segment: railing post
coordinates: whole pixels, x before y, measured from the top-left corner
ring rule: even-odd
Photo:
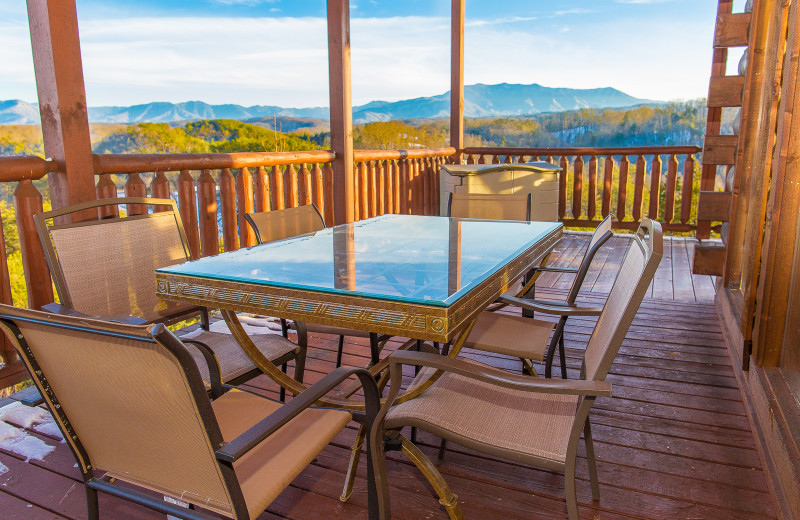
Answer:
[[[189,243],[189,247],[192,254],[192,258],[196,259],[200,257],[201,250],[198,229],[198,223],[197,200],[195,193],[194,179],[188,170],[182,170],[179,175],[177,180],[179,210],[181,218]]]
[[[223,237],[223,246],[225,251],[232,251],[238,249],[237,222],[236,197],[235,180],[229,168],[224,168],[221,172],[219,181],[220,187],[220,195]]]
[[[246,222],[244,217],[246,213],[250,213],[254,212],[254,190],[253,179],[247,167],[242,167],[240,170],[236,180],[237,188],[237,212],[239,232],[239,242],[242,247],[249,247],[256,244],[256,240],[254,232]]]
[[[43,211],[42,196],[30,180],[25,179],[19,182],[13,196],[23,265],[28,297],[28,308],[39,309],[44,305],[54,301],[51,278],[44,254],[32,216]]]
[[[138,172],[134,172],[129,174],[124,188],[126,197],[147,197],[147,186],[141,178]],[[141,204],[128,204],[126,210],[128,215],[139,215],[147,213],[147,205]]]
[[[2,225],[2,216],[0,216],[0,303],[7,305],[14,305],[12,296],[6,250],[6,243]],[[0,339],[0,356],[2,360],[0,367],[7,370],[18,358],[14,349],[7,338],[4,333]],[[0,389],[6,388],[4,384],[0,384]],[[21,366],[23,374],[25,373]]]
[[[217,221],[217,211],[216,184],[209,170],[205,169],[202,172],[197,181],[197,191],[199,219],[199,228],[201,239],[201,250],[202,256],[211,256],[219,254],[219,231]]]
[[[117,189],[109,174],[100,175],[96,186],[96,194],[98,199],[116,198],[117,194]],[[110,205],[98,208],[98,217],[101,219],[118,217],[118,205]]]
[[[461,152],[463,148],[464,132],[463,113],[464,107],[464,38],[465,16],[465,0],[452,0],[451,11],[451,63],[450,116],[450,146],[457,150],[453,160],[457,164],[461,164]]]

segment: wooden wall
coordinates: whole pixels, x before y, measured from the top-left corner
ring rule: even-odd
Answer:
[[[740,369],[737,375],[748,404],[748,412],[762,446],[762,452],[783,518],[800,519],[800,405],[794,396],[800,395],[800,118],[792,118],[795,106],[800,110],[800,25],[800,7],[796,0],[755,0],[749,30],[743,106],[736,157],[732,210],[724,276],[718,287],[719,305],[733,360]]]

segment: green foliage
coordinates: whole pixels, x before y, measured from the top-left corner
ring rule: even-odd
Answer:
[[[403,149],[432,148],[444,146],[446,139],[446,124],[426,124],[415,126],[402,121],[389,121],[370,123],[354,127],[354,149]]]
[[[183,128],[173,128],[165,123],[140,123],[125,128],[121,131],[113,133],[99,142],[94,148],[95,153],[201,153],[209,151],[209,143],[203,140],[189,135]]]
[[[32,155],[44,157],[42,135],[40,127],[35,125],[0,125],[0,156],[27,155]]]

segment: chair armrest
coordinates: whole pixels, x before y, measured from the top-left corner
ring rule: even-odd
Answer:
[[[50,303],[42,306],[42,309],[48,312],[61,315],[82,318],[87,318],[124,324],[133,325],[141,325],[149,323],[148,321],[138,317],[121,315],[91,315],[82,313],[58,303]]]
[[[393,353],[388,359],[392,365],[413,365],[424,366],[446,371],[481,381],[512,389],[541,393],[592,396],[611,396],[612,383],[605,381],[596,381],[534,378],[530,376],[519,375],[495,368],[478,365],[460,359],[422,352],[407,351]]]
[[[374,376],[365,369],[359,369],[340,367],[327,375],[319,381],[295,397],[289,402],[216,451],[217,459],[227,462],[234,462],[303,411],[316,403],[318,399],[326,394],[351,375],[355,374],[359,378],[364,389],[367,428],[371,427],[380,406],[380,397]]]
[[[211,395],[214,400],[219,397],[224,393],[223,384],[221,373],[221,369],[218,358],[212,349],[207,345],[200,341],[192,339],[183,339],[179,338],[183,344],[191,344],[198,348],[206,363],[209,373],[209,382],[211,389]]]
[[[578,268],[562,267],[538,266],[531,269],[538,271],[552,272],[569,273],[578,273]]]
[[[502,295],[497,299],[505,304],[517,306],[531,311],[540,312],[547,314],[565,316],[599,316],[602,312],[602,307],[586,307],[572,306],[562,302],[543,302],[535,300],[529,300],[511,296]]]

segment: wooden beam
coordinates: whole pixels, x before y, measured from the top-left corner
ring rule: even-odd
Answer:
[[[740,107],[742,104],[742,95],[744,84],[744,78],[740,76],[724,76],[720,77],[712,77],[710,81],[709,91],[707,105],[710,107]]]
[[[351,73],[349,6],[349,0],[327,0],[330,95],[331,150],[336,154],[332,163],[334,175],[333,183],[334,193],[334,225],[353,222],[355,206],[354,187],[355,189],[352,122]]]
[[[740,47],[748,45],[748,31],[751,19],[751,13],[746,13],[726,14],[719,15],[717,19],[714,43],[714,47]]]
[[[57,171],[49,174],[50,196],[54,209],[96,199],[92,157],[75,0],[28,0],[27,4],[45,154],[55,162]],[[91,212],[81,218],[92,218],[96,212]]]
[[[706,135],[704,145],[702,160],[703,166],[718,165],[731,165],[735,163],[736,149],[739,138],[735,135],[728,135],[716,136]],[[706,185],[701,185],[701,190],[713,190],[715,174],[712,174],[710,183]]]
[[[718,221],[727,222],[730,217],[730,212],[732,195],[730,192],[700,191],[698,199],[697,218],[698,221]]]
[[[463,113],[464,107],[464,46],[465,0],[452,0],[451,35],[451,98],[450,121],[450,146],[458,151],[453,159],[456,164],[461,163],[461,150],[463,149],[464,129]]]
[[[692,273],[698,275],[703,275],[720,276],[723,271],[726,250],[723,245],[715,242],[709,243],[706,242],[695,245],[692,266]]]

